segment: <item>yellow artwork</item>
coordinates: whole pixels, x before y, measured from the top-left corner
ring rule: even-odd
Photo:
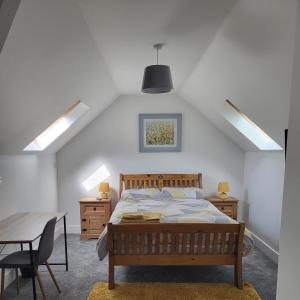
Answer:
[[[175,125],[173,121],[165,121],[161,120],[163,121],[156,121],[148,122],[146,125],[146,144],[149,145],[174,145],[175,143]]]
[[[139,140],[140,152],[180,152],[181,150],[182,119],[182,113],[178,113],[174,114],[139,114]]]

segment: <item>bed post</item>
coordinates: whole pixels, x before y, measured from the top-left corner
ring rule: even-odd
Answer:
[[[243,247],[243,243],[245,227],[245,223],[240,223],[240,227],[239,231],[237,244],[236,261],[234,268],[234,274],[235,284],[237,288],[242,289],[243,287],[243,272],[242,263]]]
[[[107,243],[109,254],[109,259],[108,278],[108,287],[109,289],[113,289],[115,284],[114,283],[114,264],[113,245],[113,234],[112,225],[110,222],[108,225],[108,238]]]
[[[198,187],[202,189],[203,188],[202,181],[202,173],[198,173]]]
[[[120,178],[119,189],[119,198],[121,198],[121,196],[123,189],[123,185],[124,175],[122,174],[120,174]]]

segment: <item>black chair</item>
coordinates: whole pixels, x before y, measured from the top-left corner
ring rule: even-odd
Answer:
[[[16,275],[17,292],[19,293],[19,283],[18,268],[24,269],[28,269],[32,272],[32,276],[36,276],[41,290],[42,295],[44,300],[48,300],[47,299],[43,286],[38,268],[39,265],[45,264],[56,287],[59,293],[61,292],[57,282],[51,269],[47,261],[51,255],[53,250],[54,242],[54,232],[57,219],[56,217],[48,221],[44,229],[40,239],[38,250],[33,250],[33,261],[34,267],[32,268],[30,260],[30,251],[21,251],[15,252],[7,256],[0,261],[0,268],[2,269],[1,276],[1,294],[0,299],[4,300],[4,283],[5,269],[15,269]]]

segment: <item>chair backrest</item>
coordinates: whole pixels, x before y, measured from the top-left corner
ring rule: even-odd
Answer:
[[[49,220],[45,226],[42,234],[40,240],[38,249],[37,260],[37,264],[41,264],[47,261],[48,259],[51,255],[53,250],[54,242],[54,232],[57,219],[56,217],[55,217],[50,220]]]

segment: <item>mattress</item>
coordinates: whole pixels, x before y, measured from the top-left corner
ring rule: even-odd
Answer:
[[[116,206],[114,211],[110,219],[110,223],[116,224],[120,223],[121,218],[124,213],[133,212],[159,212],[161,215],[160,223],[199,223],[232,224],[237,223],[237,222],[217,209],[215,206],[208,201],[203,199],[183,199],[156,197],[158,198],[136,199],[121,199]],[[104,259],[107,254],[107,228],[105,228],[98,240],[97,245],[97,252],[100,260]],[[250,254],[253,248],[253,240],[250,233],[246,228],[245,233],[243,247],[243,256],[246,256]],[[194,251],[197,251],[196,244]]]

